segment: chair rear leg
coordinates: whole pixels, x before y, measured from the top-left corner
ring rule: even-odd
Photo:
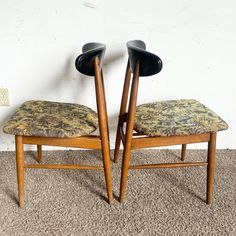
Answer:
[[[123,155],[123,160],[121,174],[120,192],[120,202],[123,203],[125,198],[125,194],[127,185],[128,173],[129,166],[131,155],[131,149],[129,148],[125,148]]]
[[[111,165],[110,164],[110,152],[109,145],[107,142],[103,147],[102,149],[103,161],[105,177],[106,184],[107,190],[108,200],[109,204],[111,204],[113,200],[112,183]]]
[[[186,158],[186,148],[187,144],[182,144],[181,158],[181,159],[183,162]]]
[[[216,143],[216,134],[214,131],[210,136],[210,140],[208,144],[208,158],[207,175],[207,204],[211,204],[212,200],[213,190],[214,179],[215,161]]]
[[[24,149],[22,141],[22,136],[15,136],[16,148],[16,161],[17,173],[18,189],[18,193],[19,205],[22,209],[24,206],[24,197],[25,199],[24,192]]]
[[[37,145],[37,159],[38,163],[41,163],[42,161],[42,145]]]
[[[118,123],[116,136],[116,140],[114,154],[114,162],[117,163],[118,163],[119,157],[119,153],[121,141],[121,135],[119,129],[119,121]]]
[[[95,77],[95,86],[97,105],[99,125],[99,128],[101,140],[101,144],[103,159],[103,163],[105,175],[106,185],[107,187],[108,201],[111,205],[113,199],[112,186],[112,179],[110,161],[110,149],[109,140],[108,123],[106,105],[104,86],[102,75],[99,65],[99,59],[97,56],[94,61]]]
[[[125,140],[123,156],[122,169],[121,177],[120,196],[120,202],[124,202],[126,188],[127,182],[129,165],[131,156],[131,151],[133,132],[134,123],[136,108],[138,91],[139,75],[139,69],[140,65],[138,60],[135,66],[134,72],[131,89],[130,95],[130,99],[128,113],[127,124],[125,136]]]

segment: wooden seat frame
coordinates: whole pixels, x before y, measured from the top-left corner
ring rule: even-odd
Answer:
[[[100,135],[91,135],[83,136],[75,138],[65,138],[43,137],[19,136],[15,136],[16,152],[17,173],[19,206],[22,208],[24,207],[24,201],[25,197],[24,192],[24,168],[34,168],[57,169],[69,169],[92,170],[104,170],[105,176],[106,185],[107,189],[108,201],[111,205],[113,199],[112,188],[112,179],[110,163],[110,149],[108,128],[108,124],[106,102],[104,85],[102,69],[100,69],[99,64],[99,58],[97,55],[94,60],[95,82],[96,94],[96,98],[98,114],[99,127]],[[71,147],[91,149],[100,149],[102,152],[103,162],[103,166],[77,165],[69,165],[41,164],[42,160],[42,145],[56,146]],[[24,144],[37,145],[37,159],[40,164],[24,164]]]
[[[124,202],[127,183],[128,173],[128,169],[141,169],[164,168],[192,167],[195,166],[207,166],[207,192],[206,203],[210,204],[212,200],[214,176],[216,143],[216,132],[208,133],[179,136],[159,137],[151,137],[135,133],[134,128],[135,116],[137,100],[139,79],[139,74],[140,62],[137,60],[134,68],[132,80],[131,79],[131,70],[129,61],[128,61],[125,78],[121,102],[119,118],[117,128],[115,149],[114,158],[114,162],[117,163],[119,158],[119,153],[121,141],[122,141],[124,147],[121,173],[120,196],[120,202]],[[202,142],[208,142],[208,149],[207,162],[192,162],[170,163],[139,165],[130,165],[131,150],[135,149],[157,147],[175,145],[182,145],[181,161],[184,161],[186,154],[186,145],[192,143],[199,143]],[[128,100],[128,96],[129,98],[128,112],[126,112]],[[126,122],[126,128],[124,132],[124,125]],[[131,89],[129,88],[132,81]]]

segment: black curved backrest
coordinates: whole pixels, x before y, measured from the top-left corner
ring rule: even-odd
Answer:
[[[98,57],[99,59],[100,70],[102,67],[104,58],[106,47],[104,44],[100,43],[96,43],[92,42],[93,43],[89,43],[85,44],[82,48],[82,52],[84,52],[76,58],[75,63],[76,69],[83,74],[91,76],[94,76],[95,74],[94,65],[94,61],[95,57]]]
[[[146,50],[146,46],[144,42],[140,40],[133,40],[127,42],[128,53],[129,55],[129,59],[131,70],[133,73],[134,71],[135,65],[138,60],[139,62],[139,76],[150,76],[156,74],[160,72],[162,68],[162,61],[158,56],[147,51]]]

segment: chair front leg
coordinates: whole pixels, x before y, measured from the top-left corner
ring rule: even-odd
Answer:
[[[17,173],[18,189],[18,193],[19,205],[22,209],[24,206],[24,170],[24,147],[22,141],[22,136],[15,136],[16,152],[16,161]]]
[[[210,136],[210,140],[208,143],[208,158],[207,175],[207,204],[211,204],[213,192],[214,176],[215,166],[215,162],[216,144],[216,134],[214,131]]]

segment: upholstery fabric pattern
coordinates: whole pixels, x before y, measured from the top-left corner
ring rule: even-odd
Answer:
[[[135,125],[134,129],[139,133],[150,136],[165,136],[182,135],[199,134],[218,131],[222,130],[226,130],[228,126],[219,116],[199,102],[195,100],[191,99],[182,99],[180,100],[173,100],[144,104],[137,106],[136,113],[135,121]]]
[[[28,101],[23,103],[21,107],[17,109],[15,113],[5,125],[3,128],[4,132],[9,134],[27,136],[50,137],[77,137],[89,134],[96,130],[98,126],[98,120],[97,113],[88,107],[78,104],[64,103],[45,101]]]

